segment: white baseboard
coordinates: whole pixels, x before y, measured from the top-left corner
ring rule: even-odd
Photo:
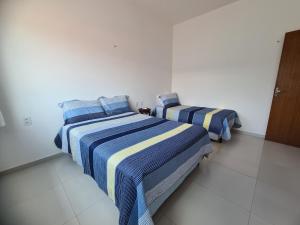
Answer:
[[[31,167],[39,164],[46,161],[57,158],[64,154],[64,153],[60,152],[62,153],[59,153],[49,156],[46,157],[32,162],[26,163],[22,165],[11,168],[6,170],[0,171],[0,176],[3,176],[17,171]]]
[[[263,139],[265,139],[265,135],[251,132],[241,130],[237,129],[232,129],[233,134],[234,133],[237,133],[251,136]]]
[[[58,153],[35,161],[25,164],[12,168],[2,171],[0,171],[0,176],[2,176],[16,171],[24,169],[29,167],[34,166],[41,163],[55,158],[59,157],[64,153]],[[241,130],[237,129],[232,129],[231,131],[234,133],[242,134],[251,136],[264,139],[265,137],[265,135],[255,133]]]

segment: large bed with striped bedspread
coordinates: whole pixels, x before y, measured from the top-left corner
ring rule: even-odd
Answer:
[[[56,146],[61,148],[63,152],[71,154],[73,158],[83,169],[85,173],[93,177],[99,186],[113,201],[119,210],[120,214],[119,225],[132,225],[153,224],[152,216],[160,206],[175,190],[198,164],[202,156],[211,152],[211,144],[206,130],[201,127],[143,115],[132,112],[128,112],[122,114],[70,124],[63,126],[55,139]]]
[[[164,118],[170,120],[203,126],[208,132],[211,139],[216,141],[229,140],[231,139],[231,131],[230,131],[232,127],[236,128],[240,128],[241,124],[238,115],[235,111],[226,109],[219,109],[202,107],[190,106],[175,104],[170,104],[164,107],[156,106],[155,113],[158,118]]]

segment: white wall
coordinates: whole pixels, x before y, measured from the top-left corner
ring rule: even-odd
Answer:
[[[8,0],[0,2],[0,108],[4,114],[7,125],[4,129],[0,129],[0,171],[4,170],[48,156],[58,152],[53,143],[53,139],[62,123],[62,113],[57,106],[58,102],[69,99],[95,99],[103,95],[109,96],[121,94],[128,94],[132,102],[143,101],[145,106],[153,106],[156,94],[171,90],[172,27],[135,6],[131,1],[107,0],[91,0],[87,1],[77,0],[52,0]],[[28,116],[32,117],[33,124],[30,128],[23,125],[23,119]]]
[[[236,110],[239,114],[243,125],[242,130],[262,135],[265,134],[271,103],[285,32],[300,29],[300,0],[242,0],[174,26],[173,35],[173,67],[172,90],[178,92],[181,100],[185,104],[205,106],[231,108]]]

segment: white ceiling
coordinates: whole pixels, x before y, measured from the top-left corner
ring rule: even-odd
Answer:
[[[230,3],[237,1],[238,0],[134,0],[135,3],[144,7],[173,24],[176,24],[208,12],[215,9],[223,6]]]

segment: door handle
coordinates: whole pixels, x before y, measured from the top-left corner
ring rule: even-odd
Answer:
[[[282,91],[278,88],[280,87],[276,87],[274,91],[274,96],[277,97],[281,92]]]

